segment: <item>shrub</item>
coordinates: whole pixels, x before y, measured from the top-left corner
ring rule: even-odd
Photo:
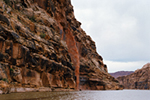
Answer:
[[[1,79],[6,82],[8,82],[8,79],[6,78]]]
[[[12,68],[10,68],[10,71],[13,72],[15,70]]]
[[[41,33],[40,36],[41,38],[45,38],[46,34],[45,33]]]
[[[87,74],[88,77],[91,77],[89,76],[91,75]]]
[[[70,89],[70,87],[67,87],[67,89]]]
[[[5,3],[9,5],[10,4],[10,0],[4,0]]]
[[[31,20],[32,22],[36,22],[36,21],[34,16],[30,17],[28,17],[30,21]]]

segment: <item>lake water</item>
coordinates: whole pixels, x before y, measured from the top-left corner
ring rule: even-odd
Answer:
[[[110,90],[112,91],[106,90],[108,91],[82,91],[66,92],[36,92],[20,93],[15,93],[3,95],[0,95],[0,100],[150,100],[150,90],[116,90],[118,91],[114,90]]]

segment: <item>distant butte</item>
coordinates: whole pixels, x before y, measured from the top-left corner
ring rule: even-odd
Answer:
[[[124,76],[132,74],[134,71],[117,71],[119,72],[109,73],[109,74],[116,78],[122,76]]]

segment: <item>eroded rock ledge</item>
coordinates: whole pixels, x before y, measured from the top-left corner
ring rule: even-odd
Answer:
[[[10,2],[8,2],[1,0],[0,3],[0,87],[1,93],[6,93],[20,89],[24,91],[32,90],[34,87],[33,91],[39,91],[43,87],[46,91],[55,90],[67,90],[72,89],[76,90],[81,89],[94,89],[98,90],[115,89],[120,89],[121,87],[118,82],[115,78],[108,74],[107,70],[107,66],[103,62],[102,57],[96,52],[96,48],[95,43],[80,27],[81,23],[76,20],[74,16],[73,7],[70,0],[6,0]]]

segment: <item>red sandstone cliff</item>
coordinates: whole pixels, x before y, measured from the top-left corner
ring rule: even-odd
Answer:
[[[95,43],[80,27],[81,23],[76,20],[74,16],[73,7],[70,0],[1,0],[0,3],[0,93],[28,91],[49,91],[59,89],[59,90],[66,89],[95,89],[99,90],[112,89],[120,89],[120,86],[118,82],[115,78],[108,74],[107,70],[107,66],[103,63],[103,59],[96,51]]]
[[[133,73],[129,75],[120,77],[117,78],[122,85],[123,85],[125,89],[150,89],[150,63],[146,63],[148,64],[145,64],[142,68],[137,70]]]

